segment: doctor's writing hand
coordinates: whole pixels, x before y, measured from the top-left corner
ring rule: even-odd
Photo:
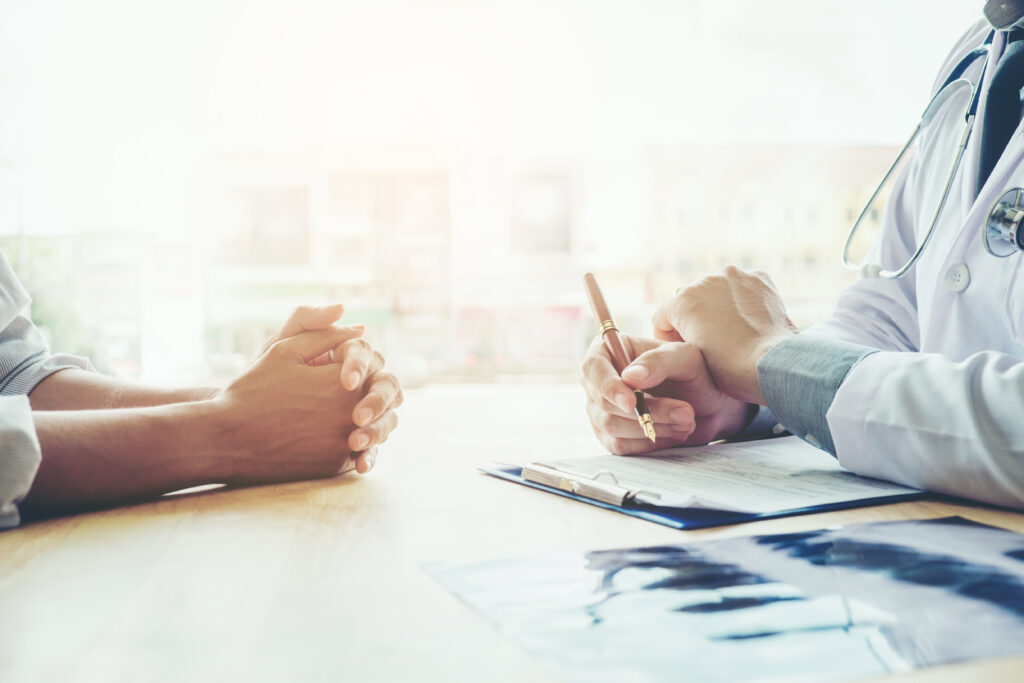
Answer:
[[[312,366],[335,364],[342,387],[350,392],[360,391],[365,394],[352,410],[351,419],[358,428],[349,435],[349,443],[353,452],[351,466],[346,466],[345,471],[352,469],[364,474],[373,468],[378,445],[383,443],[397,426],[398,420],[395,411],[404,400],[397,376],[384,370],[385,357],[362,338],[365,329],[363,325],[338,326],[334,324],[341,318],[344,308],[341,304],[317,307],[303,306],[297,307],[279,331],[267,341],[260,353],[261,356],[277,342],[308,331],[333,329],[338,333],[337,344],[332,348],[305,361]]]
[[[744,425],[749,413],[749,405],[730,398],[717,388],[711,380],[702,356],[695,346],[685,343],[660,343],[654,340],[622,335],[630,353],[635,359],[619,378],[600,336],[591,344],[584,362],[583,384],[587,394],[587,413],[599,441],[611,452],[618,454],[635,454],[678,445],[697,445],[736,434]],[[634,413],[635,399],[632,389],[641,389],[652,397],[646,401],[654,422],[657,439],[653,445],[644,435]]]
[[[678,290],[675,295],[659,308],[654,317],[655,337],[665,340],[685,340],[697,346],[703,354],[715,384],[730,396],[742,402],[764,404],[757,373],[757,362],[774,345],[797,332],[770,278],[763,271],[748,272],[728,265],[720,274],[705,278],[695,284]]]

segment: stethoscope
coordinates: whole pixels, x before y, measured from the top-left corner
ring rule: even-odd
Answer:
[[[943,84],[928,104],[918,124],[852,226],[843,247],[842,261],[845,267],[860,271],[863,277],[900,278],[915,265],[934,233],[974,126],[984,75],[991,61],[991,45],[995,32],[991,31],[982,45],[968,53],[956,64]],[[876,264],[866,263],[858,266],[850,261],[849,252],[855,236],[868,213],[922,130],[930,124],[948,100],[968,87],[971,93],[970,103],[964,115],[964,124],[953,162],[947,176],[941,196],[924,236],[907,262],[895,270],[887,270]],[[1007,192],[994,203],[989,212],[982,238],[986,251],[994,256],[1002,258],[1024,250],[1024,230],[1020,229],[1024,219],[1024,189],[1017,188]],[[964,72],[980,57],[988,58],[976,85],[963,77]]]

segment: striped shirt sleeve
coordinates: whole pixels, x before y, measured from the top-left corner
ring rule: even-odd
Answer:
[[[6,259],[0,255],[0,529],[17,526],[20,521],[17,505],[29,491],[41,460],[41,455],[28,396],[38,383],[55,372],[68,368],[93,369],[88,360],[68,355],[52,355],[40,331],[21,313],[31,301]]]
[[[35,431],[30,404],[27,396],[0,396],[0,530],[16,526],[21,522],[17,505],[28,493],[41,460],[40,448]]]

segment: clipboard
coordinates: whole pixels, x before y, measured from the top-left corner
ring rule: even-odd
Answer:
[[[549,468],[559,480],[547,484],[523,478],[523,466],[492,463],[477,468],[482,473],[598,507],[681,530],[691,530],[760,520],[916,500],[928,495],[925,491],[904,492],[804,507],[764,512],[744,512],[692,507],[675,507],[652,504],[637,499],[638,490],[632,490],[620,485],[610,477],[588,477]]]

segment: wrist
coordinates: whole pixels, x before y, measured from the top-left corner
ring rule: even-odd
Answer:
[[[193,461],[198,470],[196,474],[209,483],[231,483],[237,474],[238,456],[242,449],[235,446],[232,435],[240,433],[245,426],[233,423],[230,410],[217,398],[220,390],[215,390],[212,398],[191,401],[174,406],[178,417],[176,421],[183,448],[196,455]]]
[[[731,400],[721,412],[721,425],[714,440],[729,439],[743,432],[758,413],[758,405],[751,403],[746,403],[736,400]]]
[[[780,334],[763,337],[757,340],[752,351],[748,355],[745,364],[745,369],[742,386],[734,397],[743,402],[757,406],[766,404],[766,400],[761,390],[758,369],[758,365],[762,357],[778,344],[797,333],[796,332]]]

